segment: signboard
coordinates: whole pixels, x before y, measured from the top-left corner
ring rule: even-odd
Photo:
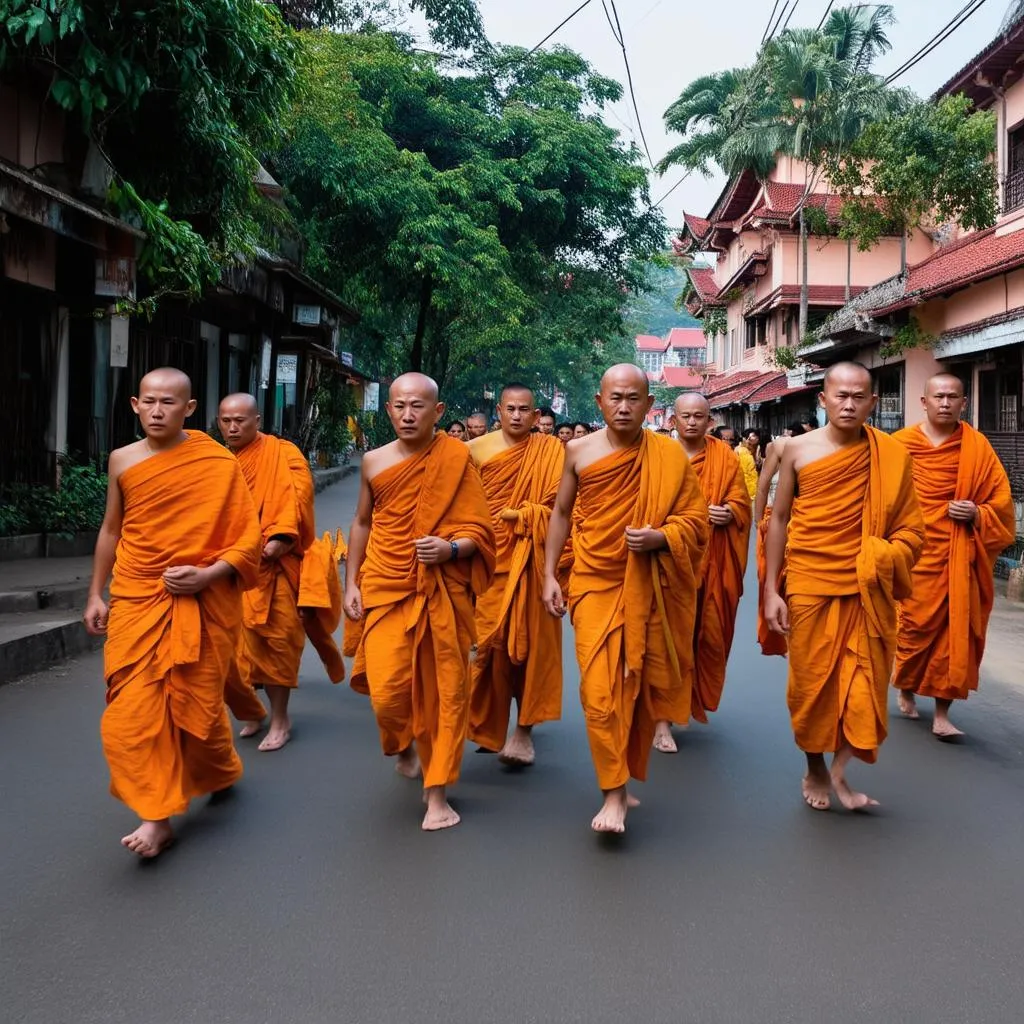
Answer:
[[[129,342],[130,333],[128,316],[111,316],[110,321],[110,367],[128,367]]]
[[[379,408],[379,390],[380,386],[378,382],[367,382],[364,387],[363,402],[363,411],[370,412],[376,412]]]
[[[353,355],[349,352],[342,351],[340,354],[340,360],[342,364],[349,367],[353,367]]]
[[[295,304],[293,310],[293,323],[309,326],[319,326],[321,319],[321,307],[316,305]]]
[[[260,389],[268,389],[269,383],[271,365],[272,343],[269,337],[264,336],[262,346],[260,368]]]
[[[276,380],[277,384],[295,384],[297,380],[298,355],[293,354],[278,354],[277,361]]]
[[[109,297],[134,297],[135,289],[134,260],[130,258],[106,257],[97,257],[95,261],[95,295]]]

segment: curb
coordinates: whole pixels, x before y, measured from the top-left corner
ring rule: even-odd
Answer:
[[[34,632],[0,644],[0,687],[20,677],[54,665],[81,654],[100,649],[103,641],[88,634],[82,622],[77,620],[57,621]]]

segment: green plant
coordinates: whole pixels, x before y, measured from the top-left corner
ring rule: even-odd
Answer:
[[[798,360],[797,349],[784,345],[778,345],[774,349],[770,349],[767,356],[768,361],[777,368],[787,370],[791,370],[796,367]]]
[[[925,331],[921,326],[916,316],[912,313],[907,323],[900,327],[892,337],[880,345],[879,354],[886,359],[896,357],[912,349],[916,348],[931,349],[937,341],[937,337]]]
[[[29,532],[28,528],[30,524],[29,518],[24,509],[17,504],[4,502],[0,506],[0,537],[13,536]]]

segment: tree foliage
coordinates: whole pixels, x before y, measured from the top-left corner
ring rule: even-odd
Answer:
[[[530,55],[515,48],[480,50],[459,74],[447,74],[434,56],[411,50],[394,36],[377,32],[350,34],[304,33],[306,82],[287,126],[287,140],[274,157],[273,171],[290,193],[293,213],[309,242],[309,267],[365,314],[355,343],[361,360],[385,375],[412,367],[435,375],[456,407],[472,408],[510,376],[524,378],[545,395],[604,360],[610,347],[624,338],[624,311],[631,294],[645,285],[645,261],[665,243],[661,215],[649,209],[646,178],[636,150],[624,148],[598,115],[602,105],[622,93],[617,83],[595,74],[582,58],[564,49]]]
[[[830,163],[827,174],[844,201],[841,217],[841,237],[856,239],[860,249],[869,250],[883,234],[897,232],[905,235],[922,224],[956,224],[967,231],[992,226],[997,214],[997,186],[994,162],[996,118],[991,111],[972,111],[972,103],[961,95],[942,99],[936,104],[919,102],[905,112],[868,125],[842,157]]]

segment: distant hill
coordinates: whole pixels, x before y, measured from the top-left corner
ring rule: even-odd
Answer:
[[[629,322],[635,333],[663,336],[673,327],[699,327],[699,322],[685,311],[676,309],[675,303],[684,288],[687,278],[682,267],[673,266],[665,269],[656,268],[651,270],[653,289],[636,300],[628,315]]]

